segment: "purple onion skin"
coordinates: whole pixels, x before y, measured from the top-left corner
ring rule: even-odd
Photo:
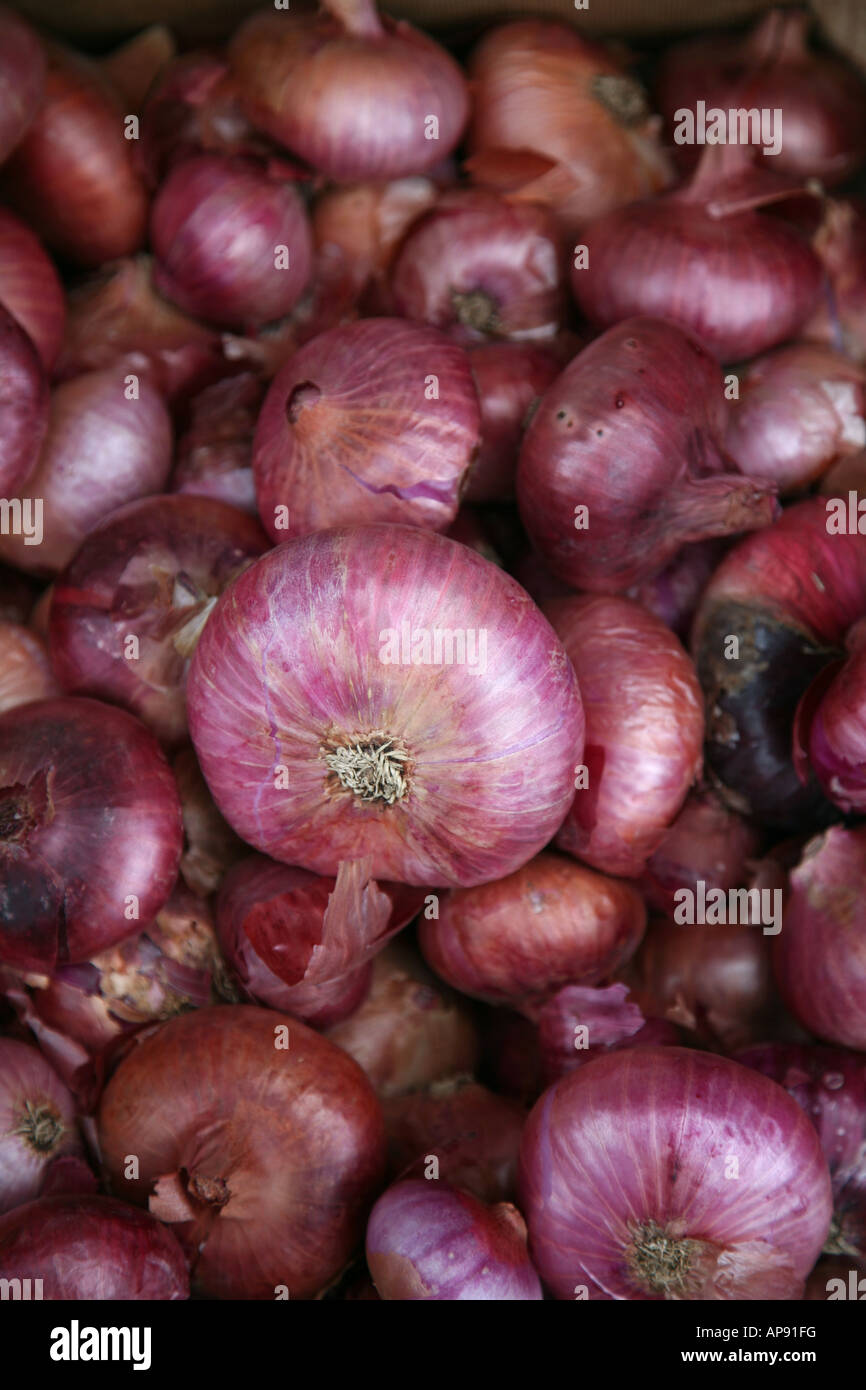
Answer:
[[[0,1219],[0,1279],[41,1279],[43,1300],[118,1301],[186,1300],[190,1294],[187,1264],[177,1238],[163,1223],[125,1202],[104,1196],[51,1196],[20,1206]]]
[[[506,1203],[490,1208],[474,1196],[437,1180],[405,1179],[387,1190],[374,1206],[368,1223],[366,1246],[367,1262],[380,1297],[387,1301],[535,1301],[543,1299],[541,1284],[527,1254],[525,1226],[516,1208]]]
[[[13,497],[25,484],[35,469],[48,421],[48,386],[36,347],[17,320],[0,303],[0,493],[7,498]]]
[[[9,1038],[0,1037],[0,1192],[0,1214],[38,1197],[54,1162],[64,1156],[77,1158],[83,1151],[77,1129],[74,1098],[46,1059],[36,1048]]]
[[[34,30],[4,5],[0,10],[0,165],[4,162],[20,141],[37,112],[43,97],[45,77],[45,58],[41,42]]]
[[[240,576],[217,604],[198,643],[187,686],[191,736],[216,804],[241,838],[273,858],[333,876],[340,861],[368,857],[373,878],[418,885],[467,886],[503,876],[529,859],[555,834],[573,796],[573,770],[583,746],[583,716],[572,668],[547,621],[515,582],[472,550],[419,528],[377,525],[318,532],[270,551]],[[381,634],[402,634],[405,621],[414,633],[459,629],[476,631],[476,664],[402,664],[402,654]],[[357,748],[383,762],[388,803],[358,766]],[[392,748],[408,774],[397,776]],[[487,651],[481,671],[481,632]]]
[[[797,1300],[826,1238],[832,1215],[830,1176],[816,1134],[798,1106],[775,1083],[727,1059],[701,1052],[664,1047],[629,1049],[608,1054],[562,1079],[542,1095],[529,1116],[521,1147],[518,1187],[530,1234],[530,1251],[541,1277],[558,1299],[696,1300]]]

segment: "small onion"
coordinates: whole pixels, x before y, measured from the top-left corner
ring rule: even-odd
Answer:
[[[0,491],[7,500],[27,483],[34,473],[47,426],[49,395],[43,368],[32,340],[11,313],[0,302]]]
[[[178,442],[175,464],[170,483],[171,492],[213,497],[254,515],[257,511],[252,466],[252,450],[254,430],[265,392],[265,384],[253,372],[242,372],[235,376],[226,377],[206,387],[189,402],[189,426]]]
[[[535,1266],[558,1299],[699,1300],[797,1299],[826,1237],[832,1211],[829,1173],[814,1130],[798,1106],[775,1083],[731,1061],[704,1053],[666,1047],[616,1051],[565,1077],[544,1094],[530,1114],[521,1148],[519,1183]],[[729,1180],[733,1162],[741,1180]]]
[[[43,97],[45,82],[45,60],[43,47],[37,35],[22,18],[4,6],[0,10],[0,166],[18,144],[37,115]]]
[[[50,1065],[36,1048],[0,1036],[0,1214],[39,1196],[52,1163],[63,1155],[78,1156],[83,1148],[76,1127],[74,1099]]]
[[[526,1225],[516,1208],[506,1202],[490,1208],[473,1195],[436,1180],[405,1179],[387,1190],[373,1208],[367,1229],[366,1250],[368,1265],[380,1297],[386,1300],[470,1300],[487,1301],[542,1300],[541,1284],[526,1251]]]
[[[63,288],[53,263],[29,228],[8,210],[0,207],[0,301],[25,330],[36,348],[46,370],[51,370],[58,355],[63,337],[65,304]]]
[[[19,705],[58,694],[60,690],[53,674],[45,645],[38,636],[19,624],[0,619],[0,713]]]
[[[466,354],[437,330],[385,317],[339,326],[311,340],[287,361],[271,385],[260,414],[253,447],[253,465],[260,516],[274,542],[332,526],[364,521],[401,522],[443,530],[456,516],[462,481],[478,443],[480,419],[477,395]]]
[[[428,1089],[383,1100],[390,1171],[395,1175],[422,1177],[431,1170],[430,1158],[436,1158],[438,1177],[486,1202],[508,1201],[514,1196],[519,1145],[526,1114],[524,1107],[464,1077],[432,1084]]]
[[[744,884],[748,875],[747,862],[757,854],[760,846],[760,834],[709,789],[699,789],[690,793],[681,810],[648,860],[639,885],[649,904],[660,912],[672,916],[676,905],[675,893],[684,887],[695,891],[698,879],[704,880],[707,890],[720,889],[725,892]]]
[[[491,342],[472,345],[469,350],[470,365],[478,394],[481,412],[481,434],[479,450],[471,465],[464,496],[467,502],[509,501],[513,498],[518,454],[524,428],[539,399],[560,372],[560,362],[550,349],[533,343],[507,342]]]

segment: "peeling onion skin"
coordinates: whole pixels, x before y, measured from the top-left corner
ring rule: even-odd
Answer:
[[[818,1037],[835,1045],[866,1051],[866,917],[862,889],[866,868],[866,828],[833,827],[807,845],[800,864],[791,872],[783,928],[774,942],[774,964],[781,993],[799,1020]]]
[[[608,1300],[797,1300],[826,1238],[832,1212],[829,1172],[814,1130],[798,1106],[775,1083],[725,1058],[673,1047],[615,1051],[572,1073],[547,1090],[530,1113],[521,1148],[519,1190],[530,1233],[530,1252],[542,1278],[558,1300],[570,1300],[581,1285],[589,1298]],[[737,1158],[739,1181],[727,1180],[731,1157]]]
[[[115,1198],[77,1195],[42,1198],[10,1212],[0,1220],[0,1278],[37,1278],[42,1280],[44,1300],[79,1301],[181,1301],[189,1297],[189,1276],[185,1257],[172,1231],[148,1215]]]
[[[704,725],[701,692],[692,661],[670,629],[640,605],[626,598],[588,596],[550,600],[543,608],[566,648],[578,678],[587,721],[584,759],[589,785],[576,791],[570,809],[556,837],[557,846],[603,872],[625,877],[639,877],[682,807],[691,786],[701,772]]]
[[[45,645],[37,635],[21,625],[0,619],[0,713],[21,704],[59,694],[60,690],[53,673]]]
[[[340,861],[369,857],[373,877],[422,886],[467,886],[501,877],[534,856],[553,835],[573,795],[573,770],[583,745],[583,713],[574,675],[554,633],[523,590],[497,567],[459,544],[417,528],[379,525],[322,531],[279,547],[255,562],[217,603],[199,642],[188,677],[189,728],[206,779],[221,812],[245,841],[273,858],[333,876]],[[415,631],[475,629],[475,664],[403,665],[400,650],[387,645],[390,631],[402,642],[403,621]]]
[[[21,140],[37,114],[44,94],[45,78],[45,58],[42,44],[36,32],[18,15],[4,5],[0,11],[0,90],[2,97],[0,104],[0,166]]]
[[[605,876],[556,854],[543,853],[506,878],[473,888],[455,890],[446,896],[437,919],[420,919],[418,940],[429,966],[455,987],[488,1003],[503,1004],[529,1011],[537,1008],[560,987],[569,983],[596,984],[619,969],[637,948],[646,926],[646,910],[641,896],[630,884]]]
[[[201,1009],[171,1020],[149,1036],[123,1060],[105,1090],[99,1114],[99,1143],[114,1189],[171,1223],[192,1260],[194,1288],[207,1296],[228,1299],[274,1299],[277,1286],[286,1286],[291,1299],[312,1299],[332,1282],[345,1266],[362,1234],[365,1216],[384,1176],[385,1140],[381,1108],[360,1068],[345,1053],[291,1017],[267,1009],[240,1005]],[[125,1179],[125,1156],[133,1151],[139,1157],[140,1177]],[[276,1048],[276,1030],[288,1028],[289,1047]]]
[[[0,1037],[0,1194],[0,1214],[37,1198],[54,1161],[64,1155],[80,1156],[83,1150],[76,1123],[76,1112],[73,1097],[43,1055],[35,1048],[9,1038]]]
[[[254,434],[253,465],[259,513],[274,543],[329,527],[364,522],[393,522],[444,530],[456,517],[465,475],[479,444],[480,409],[468,358],[461,348],[435,329],[388,317],[340,325],[314,338],[293,355],[276,376],[266,396]],[[436,396],[430,399],[431,379],[435,379]]]

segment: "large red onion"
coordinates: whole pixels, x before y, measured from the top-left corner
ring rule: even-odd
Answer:
[[[0,1279],[38,1281],[39,1296],[30,1283],[31,1297],[75,1303],[82,1301],[121,1301],[187,1300],[189,1293],[189,1276],[185,1257],[173,1233],[153,1217],[113,1198],[98,1196],[51,1196],[20,1206],[0,1219]]]
[[[720,889],[726,892],[745,883],[748,876],[748,861],[757,855],[761,840],[759,832],[731,809],[709,788],[701,788],[690,793],[681,810],[648,860],[639,885],[649,904],[660,912],[672,917],[676,904],[675,894],[684,887],[696,891],[697,880],[703,880],[707,890]]]
[[[185,682],[192,653],[219,595],[252,559],[266,550],[266,540],[256,520],[222,502],[205,497],[170,495],[146,498],[114,511],[87,535],[74,558],[55,583],[50,615],[50,649],[55,672],[66,693],[91,695],[129,708],[168,745],[185,740],[187,729]]]
[[[314,338],[289,359],[271,385],[260,414],[252,453],[259,512],[274,542],[333,526],[365,521],[402,522],[443,530],[457,515],[462,481],[478,444],[480,421],[478,399],[466,353],[437,330],[385,317],[342,325]]]
[[[374,1206],[367,1229],[366,1248],[367,1262],[380,1297],[385,1300],[478,1301],[542,1300],[541,1284],[526,1251],[526,1225],[516,1208],[508,1202],[489,1207],[473,1195],[442,1182],[407,1178],[388,1189]]]
[[[480,188],[445,192],[435,205],[412,225],[394,262],[390,287],[396,311],[407,318],[426,321],[469,342],[487,339],[547,339],[556,336],[564,316],[564,289],[560,240],[552,214],[536,204],[512,202]]]
[[[177,447],[175,464],[170,483],[170,491],[215,498],[255,515],[257,510],[252,469],[252,450],[254,429],[265,393],[265,384],[254,372],[242,372],[235,376],[226,377],[208,386],[194,397],[189,404],[189,424]]]
[[[12,314],[0,302],[0,492],[7,501],[25,486],[34,473],[48,422],[49,392],[43,369],[34,343]],[[16,522],[10,512],[9,518],[4,517],[1,535]]]
[[[382,1101],[388,1139],[389,1168],[392,1174],[425,1177],[434,1170],[430,1159],[435,1159],[435,1175],[489,1203],[513,1199],[519,1144],[526,1115],[523,1106],[463,1077],[432,1084],[429,1088]]]
[[[128,713],[92,700],[61,698],[32,702],[0,715],[0,945],[5,963],[26,969],[51,970],[58,964],[82,961],[135,931],[135,922],[149,922],[166,902],[177,874],[182,844],[180,805],[173,777],[152,735]]]
[[[303,291],[312,269],[312,247],[308,222],[302,202],[278,166],[272,169],[247,160],[202,154],[176,164],[158,191],[151,212],[151,241],[155,256],[154,282],[157,289],[186,312],[219,325],[231,327],[256,327],[287,315]]]
[[[678,162],[690,168],[698,158],[701,145],[677,142],[676,125],[684,127],[684,111],[696,112],[698,100],[704,103],[708,121],[711,110],[754,109],[772,112],[778,148],[765,159],[774,170],[800,177],[814,177],[829,185],[846,179],[866,158],[866,87],[857,72],[839,56],[808,49],[809,13],[802,11],[773,9],[746,37],[715,32],[674,46],[662,58],[657,83],[659,105],[673,134]]]
[[[0,207],[0,301],[26,331],[37,350],[45,368],[50,371],[58,355],[63,337],[65,304],[63,288],[53,263],[29,228],[8,210]]]
[[[640,317],[615,326],[579,353],[543,396],[523,439],[517,478],[517,494],[523,523],[554,574],[572,587],[607,592],[625,589],[652,577],[673,559],[684,543],[765,526],[773,516],[772,485],[732,473],[722,448],[726,410],[720,369],[699,343],[674,325]]]
[[[838,1045],[866,1051],[866,920],[860,888],[866,868],[866,827],[847,829],[836,826],[808,844],[799,865],[791,873],[783,929],[774,943],[774,964],[781,993],[801,1023],[820,1038]]]
[[[666,1047],[617,1051],[575,1071],[548,1090],[530,1113],[521,1148],[520,1189],[535,1266],[558,1299],[697,1300],[796,1300],[825,1240],[832,1212],[829,1172],[814,1130],[798,1106],[775,1083],[734,1062],[704,1053]]]
[[[757,204],[780,196],[774,181],[764,195],[759,189],[740,196],[738,182],[751,156],[739,146],[710,146],[689,185],[654,200],[633,203],[597,219],[581,235],[585,252],[575,259],[571,274],[573,291],[580,308],[592,322],[604,328],[638,314],[664,318],[692,333],[723,362],[740,361],[790,339],[804,326],[818,303],[822,272],[817,256],[794,225],[755,209]]]
[[[43,97],[45,82],[45,59],[43,47],[38,37],[28,24],[4,5],[0,11],[0,166],[19,143],[36,116]]]
[[[124,137],[124,115],[120,101],[95,64],[64,48],[49,46],[44,104],[4,168],[4,189],[13,206],[56,253],[78,265],[94,267],[137,251],[146,237],[147,193],[133,166],[133,142]]]
[[[21,704],[59,694],[59,687],[54,677],[45,645],[38,636],[19,624],[0,619],[0,713]]]
[[[64,1155],[78,1156],[83,1150],[76,1126],[74,1099],[51,1066],[36,1048],[8,1038],[0,1038],[0,1214],[39,1196],[52,1163]]]
[[[469,101],[465,80],[455,61],[435,42],[406,23],[378,17],[372,0],[327,0],[327,15],[261,12],[242,25],[230,43],[229,54],[244,109],[252,123],[332,179],[343,182],[360,179],[388,180],[427,172],[452,152],[466,125]]]
[[[310,1299],[323,1290],[342,1271],[362,1232],[366,1212],[383,1176],[385,1148],[383,1120],[374,1092],[356,1063],[338,1048],[286,1014],[246,1005],[198,1010],[169,1021],[126,1056],[107,1086],[99,1113],[99,1143],[114,1188],[172,1225],[190,1257],[195,1287],[208,1297],[274,1300],[282,1288],[290,1299]],[[127,1176],[129,1153],[138,1155],[137,1176]]]
[[[701,693],[694,667],[679,641],[661,621],[630,599],[587,596],[550,600],[544,607],[575,668],[586,714],[586,742],[572,806],[555,840],[559,847],[605,872],[634,878],[642,873],[648,859],[658,848],[701,769],[704,728]]]
[[[218,602],[199,641],[188,680],[190,730],[199,760],[219,808],[244,840],[274,858],[329,875],[342,860],[369,856],[373,877],[421,885],[467,886],[503,876],[531,858],[550,839],[568,806],[583,742],[583,714],[572,670],[546,620],[514,581],[474,552],[433,533],[406,526],[377,525],[324,531],[282,545],[254,563]]]
[[[480,448],[472,463],[464,495],[465,500],[472,503],[509,500],[513,499],[519,447],[525,426],[540,398],[559,373],[561,363],[551,350],[534,343],[508,342],[489,342],[472,345],[469,350],[470,363],[481,409],[481,431]]]
[[[146,377],[130,386],[128,377],[114,368],[86,374],[56,386],[52,394],[47,432],[36,467],[25,486],[27,497],[41,499],[39,522],[41,534],[38,545],[19,532],[0,537],[0,555],[23,569],[51,575],[68,564],[84,537],[105,517],[126,502],[163,490],[170,470],[172,453],[172,423],[161,394]]]
[[[647,920],[642,898],[630,884],[609,878],[554,854],[544,853],[510,875],[495,882],[451,892],[440,906],[438,918],[421,920],[419,941],[427,962],[440,975],[463,992],[493,1003],[505,1003],[532,1014],[563,985],[580,983],[592,985],[615,973],[638,947]]]
[[[192,892],[205,896],[218,890],[225,872],[248,851],[217,810],[191,747],[185,747],[179,751],[171,763],[181,801],[184,832],[184,850],[180,864],[181,875]]]
[[[519,187],[525,198],[550,205],[570,233],[618,205],[656,192],[670,182],[671,168],[659,141],[661,118],[651,116],[643,89],[612,52],[581,37],[568,26],[532,19],[504,24],[486,34],[470,60],[469,71],[474,96],[469,168],[477,179]]]

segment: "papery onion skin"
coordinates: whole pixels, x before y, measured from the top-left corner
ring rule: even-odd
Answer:
[[[507,501],[513,499],[519,447],[524,428],[537,402],[559,373],[561,365],[553,352],[538,344],[511,342],[492,342],[473,345],[468,352],[481,408],[481,439],[479,451],[471,466],[463,500],[472,503]]]
[[[581,351],[544,394],[523,438],[517,476],[517,496],[522,520],[533,542],[556,577],[575,588],[613,593],[650,579],[666,566],[684,544],[766,525],[774,516],[773,486],[732,473],[721,448],[727,412],[719,366],[693,337],[670,323],[636,317],[613,327]]]
[[[684,887],[694,890],[698,880],[703,879],[707,889],[720,889],[726,892],[745,883],[748,876],[748,860],[757,854],[761,841],[760,833],[729,807],[709,788],[692,791],[654,853],[648,860],[639,885],[649,904],[657,910],[672,917],[676,904],[676,893]]]
[[[842,202],[828,199],[825,203],[822,223],[813,240],[813,245],[829,281],[829,291],[822,297],[803,332],[803,337],[841,349],[855,361],[863,363],[866,358],[866,207],[861,199],[852,199]]]
[[[26,485],[36,469],[40,448],[47,428],[49,400],[48,386],[36,348],[29,336],[10,312],[0,302],[0,492],[8,499]]]
[[[92,696],[130,709],[165,745],[177,746],[187,735],[185,680],[195,642],[218,595],[249,562],[268,548],[265,536],[254,519],[223,502],[197,496],[158,495],[118,508],[88,533],[71,562],[55,582],[50,614],[50,647],[54,671],[66,693]]]
[[[454,60],[434,41],[402,21],[377,20],[372,4],[357,5],[358,29],[348,32],[332,18],[259,13],[238,28],[228,49],[243,108],[254,125],[338,183],[361,179],[387,180],[424,173],[450,154],[465,129],[469,105],[465,78]],[[435,138],[428,138],[430,116],[436,119]]]
[[[450,332],[466,343],[490,338],[544,340],[555,337],[564,320],[565,302],[560,236],[550,212],[535,204],[511,203],[483,189],[461,189],[443,194],[435,206],[411,225],[392,267],[391,290],[395,311],[407,318],[424,321]]]
[[[242,372],[234,376],[226,377],[206,387],[189,402],[189,426],[178,442],[175,464],[170,481],[170,491],[212,497],[256,516],[257,510],[252,465],[252,450],[254,430],[265,392],[265,384],[254,372]]]
[[[642,1300],[798,1299],[829,1229],[832,1207],[829,1173],[813,1128],[797,1105],[776,1084],[733,1062],[704,1053],[666,1047],[616,1051],[572,1073],[545,1092],[529,1116],[521,1148],[519,1188],[530,1235],[530,1251],[543,1280],[559,1300],[573,1299],[581,1287],[584,1298]],[[735,1158],[740,1181],[725,1180]]]
[[[244,840],[273,858],[332,875],[340,861],[368,857],[374,878],[421,885],[467,886],[501,876],[525,862],[549,840],[572,798],[573,768],[583,744],[583,714],[572,670],[549,625],[517,584],[476,553],[433,533],[406,526],[375,525],[325,531],[289,542],[257,560],[218,602],[200,638],[188,679],[190,731],[205,777],[224,816]],[[437,658],[432,633],[468,629],[463,655],[475,665],[448,663],[443,638]],[[414,652],[432,664],[403,667],[401,644],[407,621],[422,636]]]
[[[236,91],[226,59],[212,51],[193,51],[172,58],[146,92],[142,106],[140,139],[136,148],[137,166],[154,189],[176,164],[203,153],[243,155],[267,152],[267,143],[253,131],[240,110]]]
[[[82,267],[95,267],[137,251],[145,241],[147,200],[145,188],[133,167],[133,143],[124,137],[124,116],[120,102],[95,65],[72,52],[53,44],[49,50],[44,104],[4,169],[4,186],[13,206],[54,252]]]
[[[384,1130],[380,1107],[366,1078],[348,1055],[291,1017],[270,1010],[240,1005],[197,1010],[169,1021],[127,1055],[107,1086],[99,1112],[99,1140],[106,1167],[117,1190],[171,1223],[192,1257],[194,1286],[208,1297],[272,1300],[281,1285],[291,1298],[308,1299],[321,1292],[345,1266],[361,1233],[368,1206],[379,1187],[384,1169]],[[126,1153],[139,1155],[139,1177],[126,1179]],[[288,1045],[279,1045],[281,1029],[287,1031]]]
[[[684,1042],[680,1028],[663,1018],[644,1019],[640,1009],[628,997],[628,988],[620,983],[601,988],[570,985],[559,991],[541,1010],[538,1017],[538,1040],[543,1074],[548,1085],[610,1051],[634,1047],[680,1045]]]
[[[470,59],[469,72],[473,88],[473,118],[469,136],[470,169],[490,151],[495,157],[508,150],[518,157],[535,154],[536,172],[528,162],[523,196],[550,205],[570,232],[612,208],[657,191],[671,181],[671,168],[659,141],[660,119],[651,116],[641,87],[605,48],[587,41],[570,28],[541,20],[525,20],[504,24],[486,34]],[[487,171],[481,162],[476,178]]]
[[[54,1070],[37,1049],[11,1039],[0,1037],[0,1195],[0,1214],[32,1200],[39,1195],[52,1162],[63,1155],[78,1156],[83,1150],[78,1133],[74,1100]]]
[[[274,543],[329,527],[360,522],[393,522],[443,529],[456,517],[463,480],[478,443],[480,426],[478,399],[466,353],[437,330],[396,319],[382,318],[341,325],[311,340],[287,361],[271,385],[257,422],[253,450],[253,465],[259,512]]]
[[[0,1278],[42,1280],[42,1299],[68,1301],[180,1301],[189,1297],[189,1277],[186,1259],[173,1233],[149,1215],[109,1196],[49,1196],[15,1209],[0,1220]]]
[[[0,619],[0,713],[21,704],[59,694],[60,690],[53,673],[45,645],[38,636],[21,625]]]
[[[860,886],[866,869],[866,829],[833,827],[807,845],[800,863],[791,873],[783,927],[774,943],[774,964],[781,993],[798,1019],[819,1038],[839,1046],[866,1051],[866,919]]]
[[[177,49],[173,33],[163,25],[156,23],[142,30],[114,49],[101,60],[103,68],[115,88],[133,110],[140,111],[149,90],[164,69],[175,57]]]
[[[426,1177],[430,1157],[436,1157],[439,1178],[487,1202],[511,1201],[514,1196],[519,1142],[527,1114],[523,1106],[463,1077],[430,1085],[428,1089],[382,1101],[388,1140],[389,1170],[395,1175]]]
[[[550,600],[543,608],[567,650],[577,675],[586,716],[586,739],[583,758],[586,776],[557,835],[557,846],[603,872],[636,878],[660,844],[701,770],[704,726],[701,692],[694,666],[679,641],[662,622],[631,599],[587,596]]]
[[[4,963],[26,969],[50,970],[57,964],[81,961],[130,934],[130,922],[150,920],[164,906],[176,878],[182,845],[180,806],[173,777],[152,735],[128,713],[92,700],[57,698],[21,705],[0,716],[0,851],[4,863],[0,880],[0,941]]]
[[[526,1252],[526,1226],[517,1209],[508,1203],[489,1208],[477,1198],[440,1181],[407,1178],[388,1189],[374,1206],[367,1229],[366,1250],[367,1262],[380,1297],[386,1300],[487,1301],[542,1300],[541,1285]]]
[[[170,417],[160,392],[144,377],[138,383],[136,397],[127,397],[124,375],[113,368],[86,374],[56,386],[51,397],[48,427],[36,467],[25,485],[26,496],[42,500],[42,537],[36,545],[23,534],[0,535],[0,555],[22,568],[43,575],[53,574],[69,563],[86,534],[115,508],[146,495],[162,491],[171,466],[172,430]]]
[[[25,330],[36,348],[46,370],[52,369],[59,352],[63,336],[65,313],[65,302],[63,288],[53,263],[27,225],[5,208],[0,208],[0,301]]]
[[[562,985],[573,983],[595,984],[614,973],[636,950],[646,925],[646,911],[641,897],[630,884],[609,878],[559,855],[543,853],[514,873],[493,883],[452,891],[440,906],[438,918],[420,922],[419,943],[429,965],[453,986],[487,1002],[536,1009]]]
[[[45,85],[45,59],[43,47],[37,35],[23,19],[4,5],[0,11],[0,145],[0,165],[4,162],[19,143],[38,112]]]
[[[181,801],[184,833],[184,850],[180,863],[180,873],[191,892],[206,896],[217,890],[227,869],[248,851],[243,843],[234,833],[216,808],[192,748],[188,746],[181,749],[172,760],[172,767]]]
[[[172,170],[156,195],[151,214],[151,241],[155,256],[154,284],[158,290],[187,313],[225,327],[255,327],[287,316],[304,289],[312,268],[311,236],[304,207],[293,187],[279,175],[249,161],[202,154],[182,162]]]

